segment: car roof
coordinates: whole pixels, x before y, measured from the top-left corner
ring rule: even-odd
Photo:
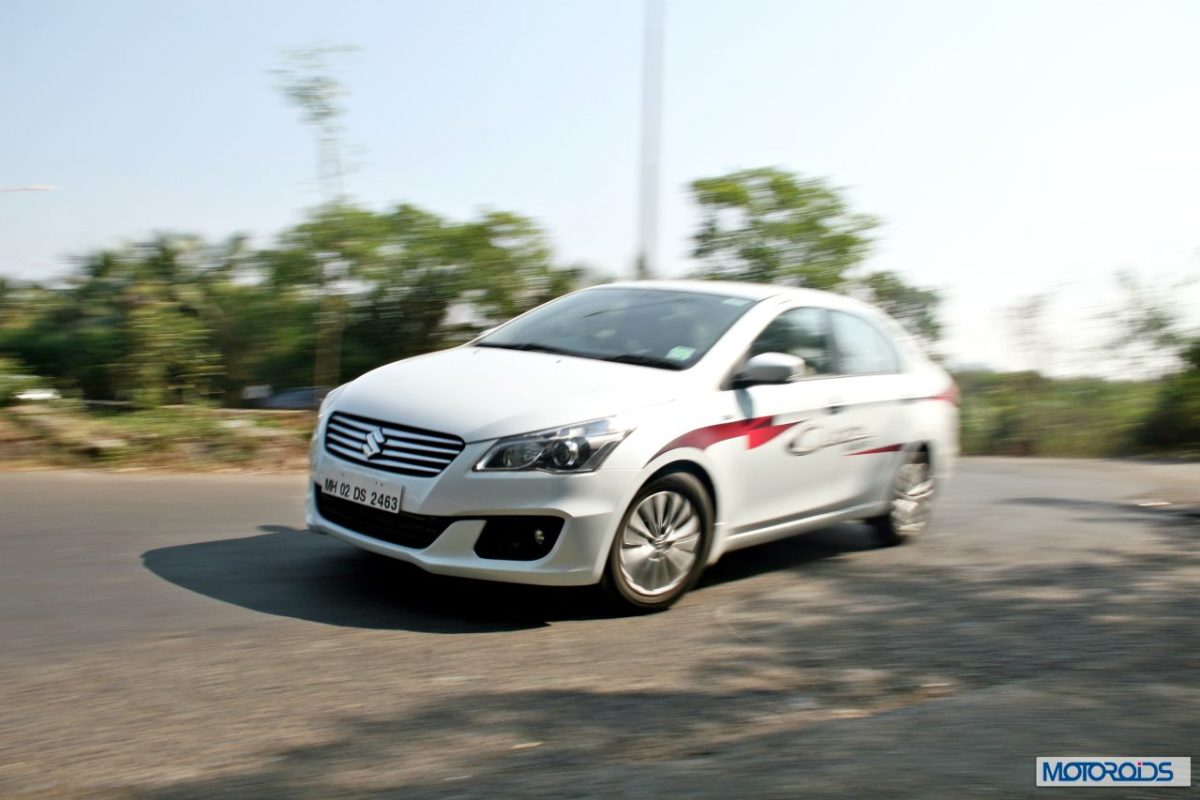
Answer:
[[[843,306],[855,304],[853,300],[844,296],[819,290],[772,284],[711,280],[642,280],[638,281],[625,281],[601,285],[593,288],[632,288],[656,290],[696,292],[743,298],[758,301],[776,297],[784,300],[811,303],[823,306]]]

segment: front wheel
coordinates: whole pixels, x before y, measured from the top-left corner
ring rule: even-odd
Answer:
[[[898,469],[892,484],[889,509],[886,514],[867,520],[882,543],[888,545],[899,544],[917,537],[927,527],[932,511],[935,489],[932,467],[927,452],[922,450],[908,455]]]
[[[696,582],[706,563],[712,536],[712,502],[701,482],[689,473],[670,473],[647,483],[636,495],[623,517],[613,542],[603,580],[604,586],[611,596],[627,608],[643,611],[664,610],[680,598]]]

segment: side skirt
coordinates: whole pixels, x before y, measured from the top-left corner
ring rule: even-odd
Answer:
[[[724,535],[714,548],[716,556],[710,559],[709,564],[714,563],[722,554],[755,545],[784,538],[810,530],[827,526],[841,521],[866,518],[882,513],[886,510],[886,504],[875,501],[855,505],[841,509],[809,515],[798,515],[793,518],[771,522],[763,526],[744,530],[736,530]]]

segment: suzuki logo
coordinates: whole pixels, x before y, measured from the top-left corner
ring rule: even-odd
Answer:
[[[381,453],[385,438],[381,430],[377,428],[368,433],[361,447],[361,450],[365,458],[369,459],[373,458]]]

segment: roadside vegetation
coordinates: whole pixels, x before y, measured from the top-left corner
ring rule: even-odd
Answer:
[[[955,375],[961,390],[961,445],[963,454],[979,455],[1083,457],[1113,457],[1139,455],[1162,455],[1182,451],[1175,441],[1164,447],[1148,446],[1142,437],[1150,424],[1150,415],[1161,389],[1157,381],[1109,381],[1097,378],[1052,379],[1033,372],[998,373],[965,372]]]
[[[24,403],[0,408],[0,464],[12,466],[102,467],[116,469],[159,469],[280,471],[304,468],[314,416],[309,412],[233,410],[191,405],[138,409],[88,408],[81,403],[67,400],[48,403]]]
[[[331,387],[384,363],[461,343],[478,332],[570,290],[607,279],[581,265],[559,263],[538,223],[516,213],[491,209],[466,220],[449,219],[407,203],[376,212],[336,199],[315,209],[268,247],[256,248],[242,235],[214,243],[186,234],[164,234],[120,248],[84,254],[70,278],[49,285],[0,280],[0,459],[12,463],[271,468],[302,465],[312,413],[250,410],[264,394],[300,387]],[[1195,455],[1200,449],[1200,344],[1184,336],[1169,303],[1131,282],[1118,319],[1123,350],[1164,365],[1161,378],[1119,382],[1090,378],[1050,378],[1036,373],[961,372],[964,453],[1055,456]],[[695,276],[808,286],[851,294],[882,306],[936,354],[941,333],[938,291],[908,284],[901,274],[863,271],[876,219],[851,211],[841,192],[826,183],[773,168],[760,168],[697,180],[690,187],[701,216],[694,238]],[[1023,338],[1036,350],[1038,297],[1016,312]],[[63,399],[28,396],[38,388]]]

